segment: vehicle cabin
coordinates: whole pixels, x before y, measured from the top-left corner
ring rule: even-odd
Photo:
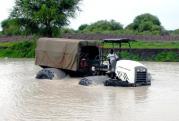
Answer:
[[[106,52],[110,51],[108,49],[113,49],[120,52],[122,47],[123,43],[126,44],[128,44],[129,49],[131,49],[131,45],[130,42],[134,42],[136,41],[128,38],[110,38],[108,39],[104,39],[99,43],[101,44],[99,50],[100,48],[100,55],[103,59],[101,60],[105,60],[105,55],[107,55],[107,53]],[[112,47],[107,49],[108,48],[105,48],[105,44],[112,44]],[[108,51],[104,51],[107,50],[108,50]]]
[[[111,49],[115,50],[115,53],[120,54],[117,52],[121,52],[122,45],[124,44],[128,44],[128,46],[131,50],[131,46],[130,42],[136,41],[128,38],[107,38],[109,39],[104,39],[99,42],[100,43],[99,50],[99,55],[98,60],[99,62],[97,66],[95,65],[94,64],[96,71],[98,71],[104,73],[109,70],[109,63],[107,62],[108,60],[107,61],[107,56],[109,53],[109,49]],[[105,47],[106,44],[111,45],[112,43],[112,47],[108,48]]]

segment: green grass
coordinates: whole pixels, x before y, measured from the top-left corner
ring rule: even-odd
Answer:
[[[164,48],[175,49],[179,49],[179,41],[173,42],[151,42],[141,41],[137,41],[135,42],[131,42],[131,47],[134,48],[140,48],[138,49],[142,48],[141,49],[145,48],[146,49],[150,49],[155,48],[155,49],[159,48],[157,49]],[[104,47],[107,48],[112,48],[113,46],[111,43],[107,43],[109,44],[105,44]],[[127,43],[123,43],[122,46],[122,48],[129,48],[128,44]],[[120,46],[117,44],[115,44],[114,47],[118,48]]]
[[[122,53],[121,51],[118,55],[121,57],[119,58],[126,59],[140,61],[154,61],[158,62],[156,61],[161,62],[179,62],[179,56],[174,52],[169,52],[171,51],[165,52],[161,52],[154,56],[146,58],[140,56],[133,53],[130,53],[126,51],[122,51]]]
[[[10,47],[17,43],[18,42],[2,42],[1,44],[0,42],[0,47]]]
[[[15,42],[6,42],[0,43],[0,58],[8,57],[11,58],[33,58],[35,57],[36,39],[31,40],[33,41],[26,41],[26,40]],[[168,51],[164,52],[161,52],[156,55],[152,57],[145,58],[135,54],[127,52],[128,51],[122,51],[120,54],[121,58],[124,59],[128,59],[140,61],[164,61],[164,62],[168,61],[179,62],[179,58],[176,52],[172,52]],[[151,42],[137,41],[139,42],[135,42],[131,43],[132,48],[151,48],[149,49],[156,48],[167,48],[172,49],[174,48],[179,49],[179,42]],[[105,47],[108,48],[112,47],[112,44],[105,44]],[[126,44],[124,44],[123,48],[127,48],[129,46]],[[118,45],[115,45],[115,47],[118,47]]]
[[[25,41],[13,42],[0,43],[0,55],[1,59],[2,57],[17,58],[34,58],[35,56],[35,52],[36,42],[35,40],[29,41],[23,40]],[[2,49],[1,49],[2,47],[6,47]]]

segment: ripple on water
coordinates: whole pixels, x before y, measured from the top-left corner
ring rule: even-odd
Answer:
[[[72,120],[82,121],[86,120],[93,121],[100,121],[98,120],[107,121],[111,120],[114,121],[122,120],[120,121],[150,121],[154,120],[161,121],[178,121],[179,119],[178,114],[179,110],[178,105],[179,107],[179,72],[179,63],[165,63],[143,62],[149,69],[152,74],[153,80],[151,86],[139,87],[136,88],[132,87],[127,88],[125,87],[105,87],[101,85],[86,87],[78,85],[80,78],[73,78],[67,77],[63,79],[49,80],[36,80],[35,77],[36,73],[42,68],[34,65],[34,60],[30,59],[4,59],[0,61],[0,66],[1,70],[0,77],[1,77],[0,82],[0,121],[21,121],[19,120],[27,121],[68,121],[74,121]]]

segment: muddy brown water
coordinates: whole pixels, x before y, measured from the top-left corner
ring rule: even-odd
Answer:
[[[41,69],[39,67],[34,65],[34,60],[30,59],[1,59],[0,62],[0,121],[179,121],[179,63],[167,63],[145,62],[141,62],[148,66],[153,78],[151,86],[139,87],[134,88],[118,87],[105,87],[101,85],[98,85],[86,87],[78,85],[79,78],[73,78],[67,77],[63,79],[59,80],[36,80],[35,77],[36,73]]]

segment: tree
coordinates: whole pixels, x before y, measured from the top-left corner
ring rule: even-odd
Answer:
[[[177,30],[174,30],[173,34],[175,35],[179,35],[179,29],[175,29]]]
[[[161,34],[164,29],[161,25],[161,23],[157,17],[153,15],[146,13],[147,14],[143,14],[138,16],[134,19],[133,23],[129,24],[126,28],[127,29],[136,31],[140,33],[143,33],[150,32],[154,34]]]
[[[17,35],[21,34],[21,30],[19,25],[19,21],[16,19],[7,19],[3,21],[2,21],[1,25],[2,29],[2,34],[9,35]]]
[[[61,28],[62,26],[67,25],[69,24],[69,20],[68,22],[69,17],[74,17],[75,15],[76,10],[79,10],[79,6],[78,5],[81,0],[16,0],[15,3],[15,5],[11,13],[10,17],[12,18],[16,18],[29,20],[33,23],[35,23],[39,30],[40,31],[41,31],[43,35],[52,37],[51,36],[53,35],[53,32]]]
[[[16,18],[12,19],[8,19],[4,20],[1,24],[2,29],[2,33],[6,35],[27,35],[32,34],[36,32],[37,32],[38,26],[37,28],[36,24],[29,20],[21,18],[22,19]]]
[[[81,31],[85,30],[88,26],[88,24],[83,24],[79,26],[78,30]]]
[[[118,22],[117,22],[114,20],[109,21],[105,20],[102,20],[98,21],[94,23],[93,23],[90,25],[85,24],[80,26],[79,29],[79,31],[92,32],[99,32],[102,33],[100,32],[113,31],[122,30],[123,29],[122,25]]]

